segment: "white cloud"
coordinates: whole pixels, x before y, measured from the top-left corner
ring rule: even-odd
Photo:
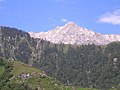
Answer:
[[[64,18],[60,20],[62,21],[60,22],[68,22],[68,20]]]
[[[113,12],[107,13],[106,13],[101,16],[100,17],[98,20],[100,22],[105,23],[109,23],[115,25],[120,25],[120,9],[114,11]]]

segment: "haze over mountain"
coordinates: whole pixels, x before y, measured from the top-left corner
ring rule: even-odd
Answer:
[[[89,30],[83,27],[78,26],[76,23],[72,22],[69,22],[67,23],[63,26],[59,26],[52,30],[50,30],[47,32],[40,32],[36,33],[34,32],[30,32],[28,33],[32,36],[30,37],[45,39],[43,40],[51,41],[53,43],[60,44],[58,43],[71,44],[79,44],[77,45],[86,44],[93,44],[93,43],[97,45],[103,45],[107,44],[111,42],[118,41],[120,41],[120,35],[114,34],[103,34],[95,32],[91,30]]]

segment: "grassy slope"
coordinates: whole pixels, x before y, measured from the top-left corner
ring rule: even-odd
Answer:
[[[59,82],[56,80],[44,74],[44,72],[42,72],[42,71],[32,67],[20,62],[14,62],[14,67],[12,71],[12,72],[14,75],[14,77],[12,81],[16,83],[23,83],[21,82],[27,83],[30,87],[34,89],[34,88],[38,87],[37,88],[43,89],[44,88],[46,90],[55,90],[53,89],[57,90],[61,90],[60,86],[61,88],[60,82]],[[31,74],[29,78],[20,78],[22,77],[18,78],[17,76],[18,76],[22,73],[28,74],[29,72],[29,74],[36,73],[32,75]],[[42,76],[38,76],[40,75],[38,74],[45,75],[41,77]]]
[[[17,83],[25,82],[26,83],[32,88],[35,89],[35,87],[39,88],[43,90],[45,89],[46,90],[72,90],[72,88],[71,87],[67,87],[63,85],[58,81],[55,79],[48,76],[42,77],[44,78],[40,78],[32,76],[29,78],[23,79],[17,78],[13,78],[15,79],[11,80]],[[17,77],[16,76],[21,74],[22,72],[29,73],[35,72],[38,73],[45,73],[40,70],[32,67],[20,62],[14,62],[14,67],[12,71],[12,72],[15,76],[13,77]],[[86,89],[82,88],[84,89],[81,88],[81,89],[77,87],[76,86],[76,90],[92,90],[90,89]]]
[[[29,84],[30,87],[33,88],[37,87],[43,90],[43,89],[48,90],[72,90],[72,88],[70,87],[62,86],[64,85],[60,84],[60,82],[56,80],[55,79],[50,77],[46,75],[46,76],[42,78],[31,76],[30,78],[24,79],[14,78],[14,82],[18,83],[25,82],[28,84]],[[35,73],[40,73],[44,74],[45,73],[40,70],[32,67],[23,63],[19,62],[14,62],[14,67],[12,71],[12,72],[15,76],[16,78],[16,76],[21,74],[23,72],[28,73],[37,72]],[[90,89],[80,88],[76,87],[76,90],[96,90],[94,89]]]
[[[62,85],[60,82],[53,78],[48,76],[42,71],[38,69],[32,67],[23,63],[16,61],[14,62],[13,63],[13,68],[11,73],[13,74],[13,77],[9,79],[9,80],[6,85],[13,84],[21,84],[23,83],[27,85],[31,88],[33,89],[31,90],[72,90],[72,87],[69,86],[69,87]],[[24,74],[22,73],[27,74],[28,74],[29,72],[30,76],[29,78],[24,78],[21,76],[19,76]],[[95,90],[93,89],[88,89],[76,87],[76,89],[74,90]],[[1,75],[4,71],[4,66],[0,66],[0,73]],[[38,76],[41,75],[43,76]]]

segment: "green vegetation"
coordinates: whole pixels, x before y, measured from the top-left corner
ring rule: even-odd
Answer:
[[[45,46],[48,48],[44,48],[42,55],[41,53],[41,58],[33,62],[35,63],[32,65],[38,68],[38,67],[45,71],[48,75],[55,77],[62,82],[66,84],[68,84],[68,83],[72,85],[73,84],[77,86],[91,88],[105,89],[116,88],[117,86],[120,82],[120,70],[119,72],[120,66],[120,42],[113,42],[115,43],[111,43],[105,46],[97,46],[93,44],[94,45],[86,45],[76,46],[60,44],[59,45],[55,45],[53,48],[49,47],[49,43]],[[67,51],[67,52],[64,53],[64,47],[69,47]],[[39,49],[38,50],[39,52]]]
[[[29,65],[22,64],[24,63],[17,62],[13,63],[13,67],[16,67],[11,70],[9,70],[10,72],[9,76],[5,77],[15,76],[20,74],[26,72],[26,74],[30,73],[31,74],[34,70],[34,69],[29,66],[33,66],[37,68],[42,69],[45,73],[53,78],[48,77],[44,78],[45,79],[39,78],[40,79],[33,77],[34,78],[25,79],[24,81],[20,81],[24,79],[14,79],[14,83],[19,82],[17,81],[22,82],[20,85],[18,84],[15,86],[19,85],[20,87],[23,86],[30,88],[32,87],[35,88],[36,86],[44,88],[45,87],[49,86],[48,88],[52,90],[52,86],[57,90],[61,89],[62,88],[58,86],[58,87],[53,84],[48,85],[47,81],[51,80],[51,79],[56,78],[57,80],[52,80],[55,81],[59,80],[67,86],[68,86],[68,89],[74,85],[77,90],[77,87],[86,88],[95,88],[103,90],[107,90],[111,89],[115,90],[119,90],[120,86],[120,42],[113,42],[107,45],[103,46],[93,45],[95,44],[87,45],[79,45],[81,46],[74,45],[70,45],[70,44],[66,45],[61,43],[62,44],[54,44],[47,41],[45,41],[41,39],[37,39],[31,38],[29,34],[20,30],[18,30],[14,28],[5,27],[1,27],[0,32],[0,57],[4,57],[10,60],[17,61],[17,60],[25,63]],[[2,66],[1,65],[0,70],[1,71],[0,75],[2,75],[3,70],[7,70]],[[44,72],[37,70],[39,69],[35,69],[35,71],[36,72],[42,73]],[[8,82],[10,81],[6,80],[8,84]],[[34,85],[34,81],[36,82]],[[67,89],[63,86],[62,87]]]
[[[56,80],[48,76],[43,72],[30,66],[26,65],[23,63],[22,63],[15,61],[16,62],[5,60],[1,58],[0,61],[0,67],[1,65],[4,69],[3,73],[1,73],[0,78],[0,90],[19,90],[17,89],[22,90],[40,90],[38,89],[44,90],[42,89],[49,90],[61,90],[61,88],[59,87],[63,86],[59,84],[61,83]],[[29,75],[29,76],[26,75],[30,74]]]
[[[0,76],[0,90],[72,90],[72,86],[65,86],[60,83],[60,82],[55,79],[48,76],[42,71],[32,67],[20,62],[16,61],[11,61],[1,58],[0,59],[0,67],[4,68],[4,70],[2,72]],[[97,90],[95,89],[89,89],[85,88],[75,87],[75,90]],[[31,75],[28,77],[26,77],[22,76],[26,74],[26,75],[29,74]]]
[[[14,67],[12,71],[13,74],[14,72],[14,75],[18,75],[22,72],[30,73],[33,72],[38,72],[42,73],[43,72],[39,69],[34,68],[28,65],[21,62],[16,61],[16,63],[15,61],[13,65]]]
[[[3,73],[4,69],[4,67],[2,66],[0,66],[0,75]]]

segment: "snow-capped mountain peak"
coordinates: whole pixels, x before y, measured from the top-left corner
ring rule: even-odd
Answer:
[[[111,42],[116,41],[120,41],[119,39],[120,37],[120,35],[116,35],[112,34],[110,35],[106,35],[98,33],[93,32],[95,31],[89,30],[87,29],[79,26],[73,22],[69,22],[67,23],[63,26],[59,26],[52,30],[47,31],[49,32],[44,32],[36,33],[32,32],[28,33],[33,37],[36,38],[40,38],[44,39],[48,41],[50,41],[54,43],[61,43],[61,42],[65,44],[79,44],[77,45],[86,44],[91,44],[93,43],[98,45],[102,45],[107,44]]]

